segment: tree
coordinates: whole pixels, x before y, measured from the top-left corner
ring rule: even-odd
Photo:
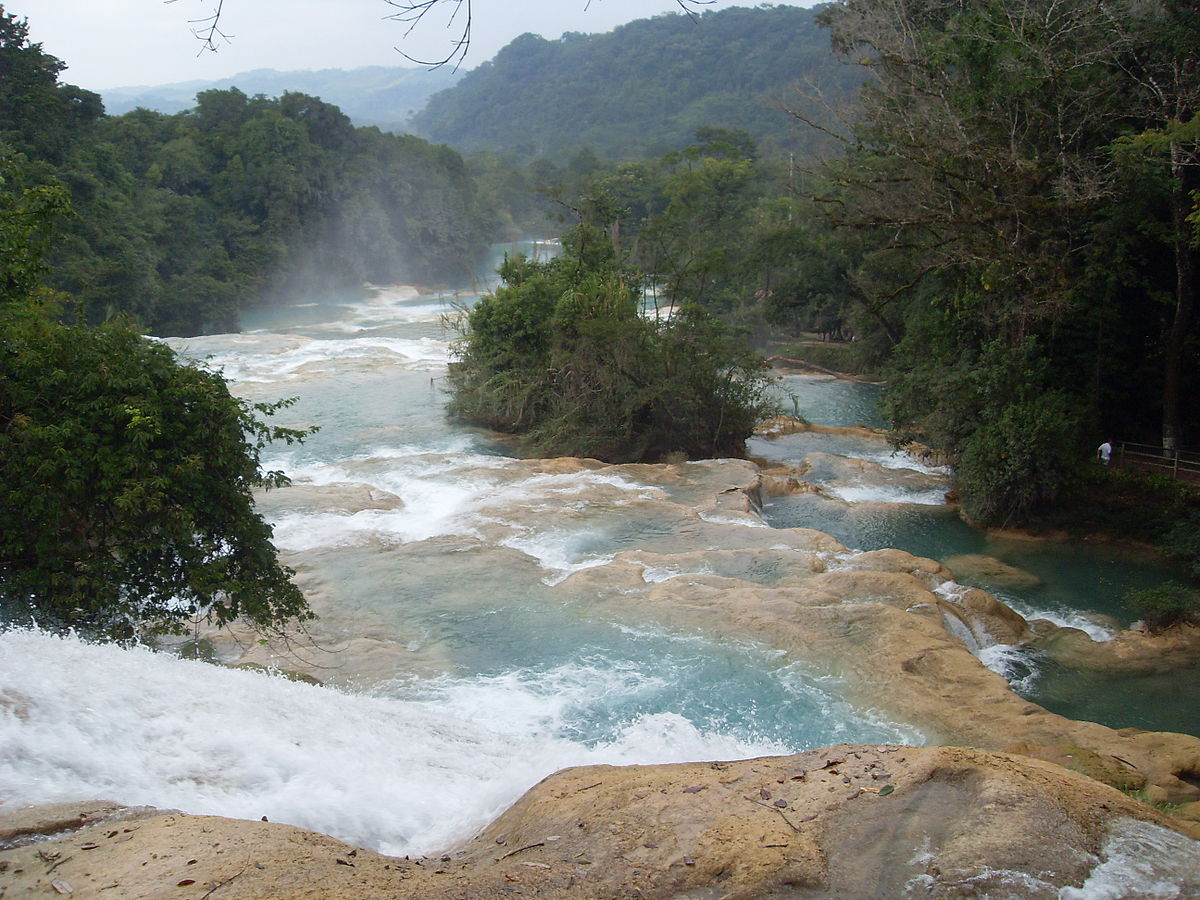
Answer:
[[[0,288],[0,607],[7,622],[35,619],[43,626],[78,629],[88,635],[125,641],[153,633],[178,632],[193,618],[224,626],[240,617],[265,630],[313,617],[271,543],[271,529],[253,509],[252,489],[286,484],[283,474],[260,469],[260,452],[269,440],[299,441],[306,432],[270,426],[261,420],[288,403],[252,405],[233,399],[219,374],[181,364],[167,346],[144,338],[132,326],[115,320],[95,329],[57,324],[48,318],[37,279],[44,265],[39,254],[54,216],[67,212],[65,193],[50,187],[0,192],[0,256],[6,263]]]
[[[656,461],[677,457],[698,458],[741,455],[753,428],[769,410],[767,368],[698,305],[687,304],[663,321],[642,317],[635,277],[617,263],[608,228],[580,226],[564,237],[564,256],[541,264],[521,257],[507,259],[500,272],[506,284],[484,299],[467,315],[465,335],[450,370],[453,394],[448,411],[457,418],[521,436],[539,454],[595,457],[609,462]]]
[[[298,440],[303,433],[265,425],[254,413],[271,414],[279,405],[247,405],[233,399],[220,375],[180,364],[168,348],[144,339],[127,325],[110,323],[92,330],[9,313],[3,325],[5,351],[0,360],[0,455],[4,469],[3,501],[0,505],[0,594],[9,621],[28,615],[45,624],[126,641],[147,633],[177,632],[193,618],[223,626],[241,617],[266,630],[290,620],[312,618],[305,600],[277,559],[270,528],[253,509],[252,489],[286,484],[282,474],[261,472],[258,453],[269,439]]]
[[[431,60],[420,60],[400,51],[406,58],[425,66],[437,67],[454,62],[455,68],[463,61],[471,43],[473,0],[382,0],[397,11],[386,18],[406,25],[405,36],[410,34],[424,23],[426,17],[437,10],[450,8],[444,27],[457,36],[451,39],[451,48],[445,56]],[[198,25],[192,32],[208,51],[217,51],[222,43],[230,39],[221,29],[224,0],[216,0],[214,11],[209,16],[193,21]],[[675,0],[680,8],[690,15],[694,15],[694,8],[712,3],[716,0]]]
[[[16,151],[60,162],[75,137],[103,114],[103,108],[99,96],[71,85],[59,85],[57,77],[66,64],[42,50],[41,45],[28,43],[28,22],[8,12],[0,4],[0,142]]]
[[[1111,25],[1124,39],[1123,69],[1134,86],[1132,97],[1144,131],[1118,140],[1115,154],[1118,162],[1128,168],[1158,169],[1166,178],[1137,178],[1134,182],[1141,191],[1156,180],[1165,184],[1169,222],[1167,237],[1175,268],[1174,307],[1164,346],[1162,445],[1167,450],[1179,450],[1183,426],[1184,375],[1189,359],[1187,344],[1195,316],[1196,294],[1200,287],[1200,238],[1194,226],[1200,205],[1200,9],[1185,0],[1160,0],[1139,6],[1136,17],[1111,15]]]

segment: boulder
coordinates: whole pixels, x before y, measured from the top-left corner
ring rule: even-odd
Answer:
[[[1134,875],[1174,889],[1169,896],[1195,896],[1200,889],[1200,848],[1157,811],[1085,776],[1036,759],[959,748],[843,745],[792,756],[728,762],[568,769],[546,778],[471,841],[426,859],[391,858],[287,825],[160,812],[73,823],[62,833],[62,815],[46,816],[48,839],[0,852],[6,897],[67,895],[78,898],[220,897],[224,900],[391,897],[429,900],[531,896],[546,898],[818,898],[1010,896],[1048,900],[1112,875],[1105,867],[1120,863],[1123,841],[1134,840],[1144,857]]]
[[[1036,587],[1041,584],[1040,579],[1031,573],[990,556],[982,554],[962,554],[945,559],[945,563],[955,574],[959,581],[981,581],[992,587],[1019,590],[1025,590]]]

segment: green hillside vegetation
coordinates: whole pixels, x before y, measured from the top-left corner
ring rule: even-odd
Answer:
[[[267,425],[265,419],[287,403],[253,404],[235,400],[219,374],[180,364],[168,347],[144,337],[121,314],[96,327],[57,320],[64,297],[49,287],[50,253],[116,289],[135,260],[132,254],[109,258],[84,254],[123,248],[102,241],[128,239],[148,194],[140,193],[112,147],[90,143],[101,121],[98,97],[56,81],[63,64],[28,43],[25,23],[0,10],[0,122],[0,303],[0,621],[76,630],[85,636],[129,641],[164,632],[180,633],[201,619],[219,626],[240,618],[267,632],[311,617],[305,599],[277,558],[269,527],[253,509],[253,491],[286,483],[282,474],[262,471],[259,452],[272,440],[301,441],[305,432]],[[120,297],[128,307],[144,306],[135,282]],[[188,226],[182,211],[203,209],[195,204],[176,209],[175,228]],[[92,217],[73,213],[72,193]]]
[[[58,238],[49,250],[50,286],[71,296],[67,316],[93,325],[124,312],[153,334],[170,335],[236,330],[240,308],[285,294],[359,289],[363,283],[466,281],[486,243],[490,212],[479,207],[471,178],[457,152],[415,138],[355,127],[337,107],[305,94],[287,93],[280,98],[250,97],[236,88],[200,92],[192,109],[171,116],[142,109],[120,116],[105,116],[98,95],[56,80],[64,64],[25,40],[22,22],[6,15],[0,35],[0,60],[7,75],[0,83],[0,154],[11,163],[6,179],[18,190],[57,183],[69,193],[73,213],[58,223]]]
[[[171,114],[194,108],[196,95],[204,91],[236,88],[251,96],[261,95],[277,98],[286,93],[301,93],[316,97],[339,108],[358,126],[376,126],[386,131],[403,131],[409,118],[425,105],[431,95],[453,86],[463,75],[448,68],[433,69],[408,67],[371,66],[347,70],[336,69],[288,71],[258,69],[211,81],[198,80],[151,86],[112,87],[99,91],[109,115],[120,115],[141,108]]]
[[[861,77],[853,67],[838,63],[813,11],[784,5],[705,12],[698,21],[678,13],[633,22],[600,35],[570,34],[552,42],[528,33],[503,48],[492,61],[479,66],[452,88],[435,95],[412,121],[414,132],[464,151],[514,152],[523,157],[544,156],[562,163],[584,147],[609,160],[654,156],[684,147],[697,129],[713,125],[744,130],[766,148],[795,150],[807,156],[826,139],[818,132],[793,129],[791,115],[772,105],[782,100],[797,102],[792,84],[809,80],[819,85],[833,107],[848,102]],[[805,112],[828,122],[828,113],[809,107]]]

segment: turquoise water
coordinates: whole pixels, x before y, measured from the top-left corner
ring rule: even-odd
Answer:
[[[845,740],[892,741],[911,733],[852,710],[820,676],[783,665],[775,654],[657,630],[642,622],[599,620],[586,599],[557,584],[572,571],[602,562],[621,550],[689,550],[697,521],[676,504],[712,495],[705,482],[676,479],[661,487],[603,473],[542,476],[505,455],[506,448],[477,431],[446,420],[445,368],[456,333],[450,320],[477,298],[465,292],[424,295],[396,288],[373,295],[261,308],[243,316],[243,334],[188,340],[183,349],[225,370],[240,392],[255,398],[298,397],[284,414],[285,424],[321,426],[301,447],[269,449],[266,463],[289,473],[300,490],[272,492],[260,502],[281,546],[325,594],[324,626],[351,635],[355,629],[411,649],[412,667],[400,652],[386,665],[371,663],[371,678],[352,676],[353,662],[330,675],[335,681],[404,698],[453,695],[474,722],[482,716],[505,734],[532,727],[521,710],[555,708],[555,736],[591,744],[610,742],[648,718],[683,717],[701,741],[714,738],[761,750],[793,750]],[[357,509],[365,494],[387,498],[380,509]]]
[[[798,415],[814,424],[833,426],[860,425],[881,429],[887,425],[879,410],[880,386],[833,378],[802,375],[787,375],[780,380],[781,406],[786,413]]]
[[[8,718],[0,735],[0,804],[26,805],[89,796],[296,824],[398,854],[433,852],[470,836],[544,776],[564,766],[745,758],[850,742],[922,743],[919,732],[847,703],[837,681],[759,645],[669,627],[645,599],[654,588],[652,565],[610,564],[623,549],[672,555],[776,541],[769,528],[705,519],[698,511],[748,471],[737,463],[611,468],[512,458],[493,438],[445,419],[445,373],[456,331],[448,321],[477,298],[468,292],[427,294],[397,287],[331,301],[306,300],[247,313],[243,332],[167,342],[179,352],[224,372],[236,394],[254,402],[298,398],[275,418],[280,425],[321,428],[301,446],[267,447],[262,462],[291,476],[293,486],[259,495],[258,508],[273,527],[275,544],[320,617],[287,645],[259,644],[256,635],[208,634],[215,658],[311,671],[325,686],[312,686],[134,648],[99,646],[36,632],[0,631],[0,679],[33,714]],[[770,571],[743,573],[746,579],[779,577]]]
[[[763,510],[764,518],[775,527],[806,527],[826,532],[850,548],[865,550],[896,548],[953,565],[954,557],[977,553],[993,557],[1037,577],[1038,584],[1018,589],[963,570],[955,574],[960,582],[991,591],[1027,618],[1047,618],[1059,624],[1082,628],[1098,638],[1112,632],[1092,617],[1098,614],[1127,627],[1135,618],[1121,602],[1126,592],[1151,587],[1181,576],[1169,561],[1106,544],[1025,540],[993,536],[964,522],[951,507],[925,504],[850,504],[812,493],[772,499]],[[1109,725],[1200,734],[1200,716],[1193,698],[1179,686],[1196,683],[1197,670],[1147,676],[1106,676],[1067,669],[1030,654],[1020,674],[1035,673],[1014,682],[1014,688],[1031,700],[1065,716]],[[877,420],[863,410],[878,401],[878,388],[849,382],[793,376],[786,381],[799,397],[810,398],[815,414],[802,405],[800,414],[821,425],[874,424]],[[755,439],[751,448],[755,455],[799,465],[813,452],[881,459],[888,455],[887,447],[865,439],[802,433],[774,440]]]
[[[1045,542],[995,538],[963,521],[952,508],[905,505],[894,508],[859,509],[812,494],[771,500],[764,509],[764,517],[775,527],[807,527],[827,532],[850,548],[865,550],[899,548],[915,555],[946,562],[956,556],[972,554],[988,555],[1036,576],[1041,584],[1018,590],[966,571],[957,574],[959,582],[991,591],[1028,617],[1068,618],[1077,614],[1102,613],[1128,626],[1135,618],[1120,600],[1127,592],[1155,586],[1179,575],[1169,562],[1115,547],[1071,542]]]

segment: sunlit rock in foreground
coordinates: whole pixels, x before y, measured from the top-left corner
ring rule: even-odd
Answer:
[[[1051,900],[1140,896],[1152,884],[1160,897],[1196,896],[1200,889],[1200,844],[1170,829],[1170,820],[1115,790],[1063,768],[1021,757],[965,749],[843,745],[792,756],[714,763],[568,769],[545,779],[467,844],[419,859],[386,857],[290,826],[144,810],[122,813],[99,804],[91,820],[85,803],[46,808],[0,819],[0,839],[28,840],[54,832],[53,837],[0,853],[0,876],[9,897],[62,893],[77,897],[358,898],[362,897],[479,898],[510,896],[672,898],[1016,897]]]

